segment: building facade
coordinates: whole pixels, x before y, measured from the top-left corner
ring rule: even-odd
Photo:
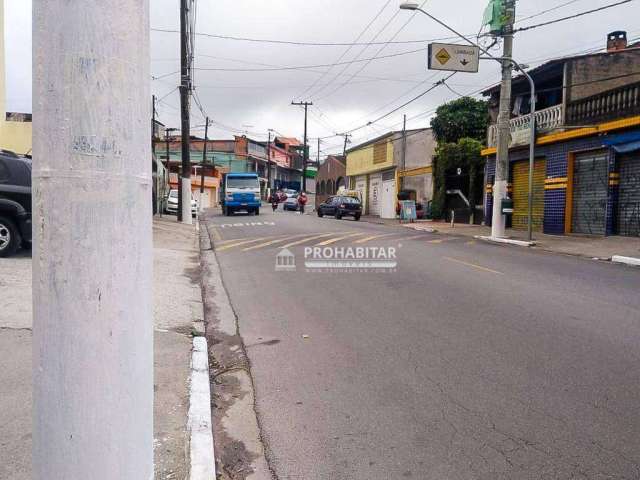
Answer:
[[[433,197],[433,189],[432,166],[436,145],[431,129],[417,129],[404,132],[392,132],[347,150],[346,171],[351,189],[357,190],[362,195],[364,214],[395,219],[398,193],[401,189],[410,191],[411,195],[418,202],[429,203]]]
[[[533,230],[550,234],[571,234],[640,236],[640,72],[640,45],[621,47],[618,41],[608,52],[562,59],[547,63],[530,72],[540,93],[541,110],[536,113],[536,121],[539,125],[537,137],[533,179]],[[514,204],[514,212],[507,224],[515,229],[527,229],[528,223],[529,135],[529,112],[524,78],[515,78],[514,83],[513,117],[511,121],[510,176],[508,190]],[[495,178],[496,128],[493,124],[488,131],[489,148],[482,152],[488,158],[485,174],[485,219],[490,225],[493,205],[492,188]],[[499,97],[499,88],[485,92],[494,108]],[[621,32],[615,32],[608,37],[610,45],[613,37],[619,38]]]
[[[343,187],[347,188],[346,165],[346,161],[345,156],[329,155],[319,167],[316,179],[316,205],[323,203],[329,196],[334,195]]]

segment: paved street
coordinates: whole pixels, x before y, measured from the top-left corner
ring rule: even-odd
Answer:
[[[265,210],[261,216],[223,217],[214,211],[207,216],[208,228],[250,361],[260,424],[269,465],[280,479],[548,479],[640,479],[640,354],[640,270],[574,257],[482,243],[395,227]],[[391,247],[397,250],[397,268],[391,272],[338,272],[310,271],[305,267],[304,248],[311,247]],[[276,256],[285,246],[296,255],[296,271],[276,271]]]

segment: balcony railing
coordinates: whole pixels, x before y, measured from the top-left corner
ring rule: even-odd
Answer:
[[[604,121],[627,117],[640,114],[640,82],[639,82],[604,92],[569,104],[567,108],[567,125],[589,125]]]
[[[553,130],[562,126],[562,105],[559,105],[538,111],[535,113],[536,120],[536,132],[548,132]],[[511,147],[519,144],[519,138],[526,138],[528,144],[528,137],[526,134],[530,128],[530,115],[526,115],[515,118],[510,121],[510,127],[512,140]],[[488,130],[488,147],[497,147],[497,125],[491,125]],[[521,134],[525,134],[523,137]]]

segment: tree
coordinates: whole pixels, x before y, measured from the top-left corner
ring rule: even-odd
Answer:
[[[481,197],[483,184],[482,177],[484,166],[484,160],[481,154],[482,143],[475,139],[469,138],[462,138],[454,143],[439,144],[433,166],[434,184],[434,195],[432,205],[432,214],[434,218],[439,218],[443,215],[446,204],[446,176],[452,174],[458,167],[468,173],[469,179],[469,186],[468,197],[473,206],[476,200]]]
[[[474,139],[484,144],[486,140],[486,133],[489,123],[488,105],[486,101],[476,100],[470,97],[462,97],[462,98],[449,102],[440,106],[436,112],[436,116],[432,119],[431,126],[435,136],[439,144],[452,143],[456,143],[463,138],[469,138]]]

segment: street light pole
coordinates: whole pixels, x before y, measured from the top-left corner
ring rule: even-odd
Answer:
[[[33,421],[32,478],[36,480],[54,479],[131,480],[153,479],[153,399],[152,206],[149,200],[152,187],[151,151],[148,123],[151,116],[149,71],[149,0],[126,1],[108,0],[96,2],[57,0],[33,1],[33,49],[34,69],[33,142]]]
[[[480,58],[482,60],[489,59],[500,62],[503,66],[503,82],[505,70],[504,66],[508,63],[522,73],[527,79],[530,85],[530,103],[531,107],[530,120],[529,171],[528,216],[528,238],[530,242],[533,237],[532,229],[533,207],[533,178],[535,162],[536,118],[536,93],[535,82],[529,73],[525,71],[525,66],[520,64],[511,58],[513,31],[505,41],[505,53],[510,53],[501,57],[495,57],[486,49],[419,7],[419,4],[413,1],[406,1],[401,4],[400,9],[419,11],[467,42],[471,45],[476,47],[488,57]],[[507,142],[506,154],[507,162],[503,196],[496,199],[496,192],[500,190],[497,186],[498,157],[496,161],[496,183],[493,189],[494,199],[492,225],[492,237],[499,238],[504,236],[504,221],[501,211],[501,205],[502,198],[506,198],[506,179],[508,179],[508,139]],[[515,5],[513,0],[507,0],[507,7],[512,9],[512,18],[515,18]],[[511,94],[510,88],[511,82],[511,71],[509,67],[509,107]],[[507,118],[507,124],[509,127],[510,114]],[[505,132],[510,136],[510,128]],[[498,205],[498,215],[494,214]],[[503,91],[501,89],[501,106]],[[500,225],[496,225],[497,218]],[[510,46],[506,45],[508,40]]]

